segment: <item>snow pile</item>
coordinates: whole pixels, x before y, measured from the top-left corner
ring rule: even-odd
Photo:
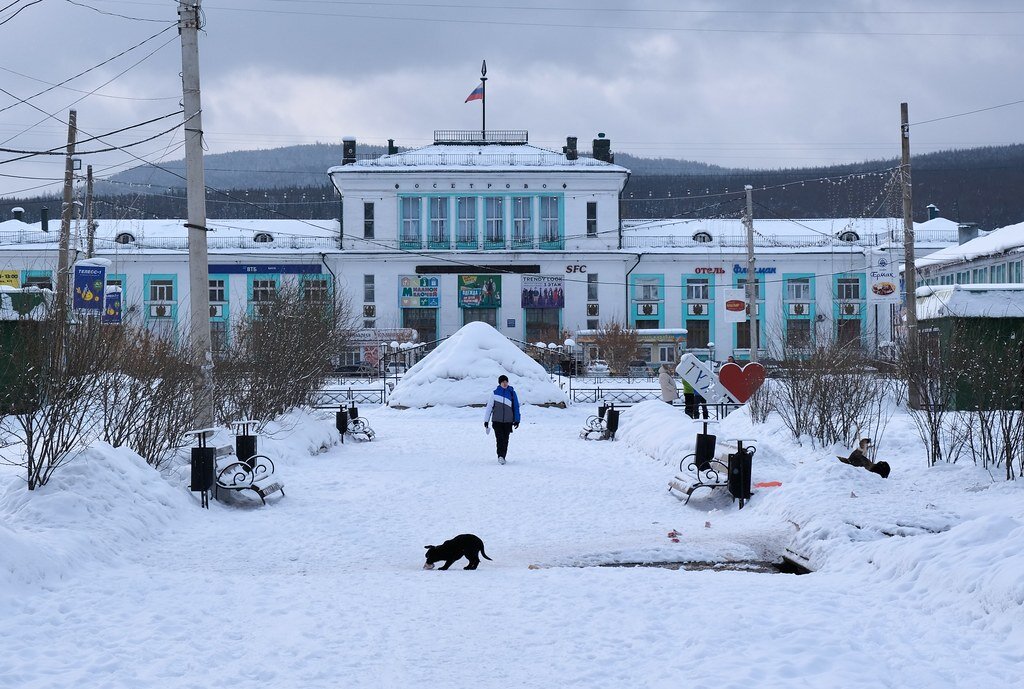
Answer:
[[[542,367],[491,326],[481,322],[473,322],[466,325],[411,368],[393,390],[389,402],[391,407],[469,406],[486,404],[501,374],[507,375],[519,398],[521,404],[567,404],[567,397],[551,380]]]
[[[8,473],[0,477],[0,587],[15,582],[37,582],[51,576],[63,577],[69,569],[93,561],[115,562],[123,559],[140,542],[161,534],[172,521],[180,522],[192,509],[187,493],[173,487],[138,455],[127,448],[115,448],[105,443],[96,443],[54,474],[48,484],[30,492],[20,476]]]

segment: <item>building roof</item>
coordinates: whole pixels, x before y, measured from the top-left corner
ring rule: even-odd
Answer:
[[[967,242],[942,249],[916,261],[916,268],[934,267],[965,262],[980,258],[1005,254],[1017,254],[1024,251],[1024,223],[1019,223],[994,230]]]
[[[565,154],[525,143],[511,145],[479,143],[475,144],[434,144],[398,153],[360,160],[350,164],[329,168],[328,174],[385,170],[392,171],[412,171],[453,170],[464,171],[529,170],[549,172],[586,171],[629,173],[626,168],[589,157],[582,156],[570,161]]]
[[[290,219],[270,220],[207,220],[209,249],[338,249],[339,227],[337,220],[294,220]],[[187,249],[188,236],[184,219],[98,219],[95,235],[96,249],[104,252],[111,250]],[[29,225],[11,220],[0,224],[0,244],[8,247],[16,245],[37,247],[47,244],[56,244],[59,240],[59,223],[49,222],[50,232],[42,232],[39,223]],[[79,221],[72,225],[80,247],[85,245],[85,222]]]
[[[926,320],[950,317],[973,318],[1002,318],[1009,317],[1024,318],[1024,307],[1020,304],[1024,293],[1024,284],[977,284],[971,285],[925,286],[916,289],[918,320]]]

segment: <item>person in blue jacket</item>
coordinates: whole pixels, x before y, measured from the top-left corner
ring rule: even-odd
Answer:
[[[498,384],[486,405],[484,425],[487,429],[489,422],[493,424],[497,448],[498,463],[505,465],[509,437],[514,428],[518,428],[520,421],[520,407],[518,398],[514,388],[509,385],[509,379],[505,374],[498,377]]]

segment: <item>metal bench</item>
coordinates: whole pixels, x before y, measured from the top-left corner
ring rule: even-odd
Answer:
[[[580,438],[589,440],[591,434],[597,434],[597,440],[614,440],[619,423],[620,410],[616,409],[614,404],[608,405],[602,404],[598,409],[597,415],[588,417],[583,429],[580,433]]]
[[[271,459],[264,455],[255,455],[245,460],[234,459],[218,463],[216,490],[241,491],[250,491],[256,494],[265,506],[267,497],[277,492],[284,496],[283,484],[274,477],[275,466]],[[230,446],[217,447],[217,456],[219,460],[224,457],[234,457],[234,449]]]
[[[685,496],[684,504],[687,504],[695,491],[700,488],[727,488],[733,499],[738,500],[740,510],[751,496],[751,463],[756,447],[743,445],[754,441],[741,439],[729,439],[737,444],[737,452],[729,454],[727,463],[715,457],[716,436],[707,433],[707,422],[702,433],[698,434],[694,453],[685,456],[680,463],[680,472],[689,471],[697,480],[692,480],[690,475],[679,475],[669,482],[668,491],[680,499]]]
[[[355,404],[350,402],[350,407],[346,410],[342,405],[336,413],[336,427],[341,435],[342,443],[347,435],[360,440],[372,441],[375,436],[375,433],[366,419],[359,416],[358,409]]]

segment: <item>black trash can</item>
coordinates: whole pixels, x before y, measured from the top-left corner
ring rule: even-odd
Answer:
[[[354,405],[348,409],[349,416],[351,420],[355,420],[359,417],[358,408]]]
[[[733,498],[741,500],[741,508],[744,501],[751,497],[751,473],[753,452],[748,448],[741,448],[735,453],[729,454],[729,491]]]
[[[215,481],[215,470],[216,448],[212,447],[200,447],[191,449],[191,477],[190,490],[196,492],[206,492],[213,488]]]
[[[705,471],[710,468],[711,462],[714,458],[717,436],[709,434],[698,433],[696,437],[695,452],[695,461],[698,471]]]
[[[613,407],[608,409],[606,414],[607,428],[606,432],[609,439],[613,439],[618,428],[620,411]]]
[[[348,430],[349,420],[349,416],[348,411],[343,408],[336,412],[336,427],[341,437],[342,442],[344,442],[344,437]]]
[[[251,459],[258,454],[257,449],[257,436],[245,434],[236,435],[236,456],[239,461],[244,461],[252,467]]]
[[[603,404],[598,407],[598,418],[603,420],[605,416],[606,412],[608,408],[606,405]]]

